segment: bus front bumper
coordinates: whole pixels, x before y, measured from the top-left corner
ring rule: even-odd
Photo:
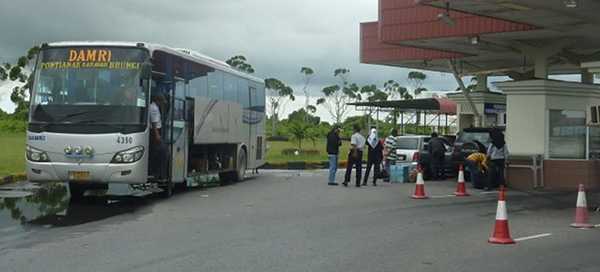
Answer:
[[[114,183],[141,184],[147,182],[147,162],[141,160],[137,162],[129,164],[90,163],[64,163],[46,162],[42,163],[27,161],[27,176],[29,181],[38,182],[54,182],[58,181],[67,182]]]

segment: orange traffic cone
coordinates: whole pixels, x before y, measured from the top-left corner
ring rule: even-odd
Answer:
[[[501,186],[500,190],[498,203],[494,231],[491,236],[488,240],[489,243],[500,244],[514,244],[515,242],[510,235],[507,213],[506,206],[505,195],[505,191],[504,186]]]
[[[571,224],[571,227],[578,228],[591,228],[594,226],[590,224],[589,223],[588,221],[589,217],[587,207],[586,195],[585,191],[584,186],[583,184],[580,184],[578,194],[576,206],[575,222]]]
[[[462,197],[468,196],[471,195],[467,193],[465,184],[464,175],[463,165],[460,165],[459,170],[458,176],[457,187],[455,194],[455,196]]]
[[[417,169],[417,177],[415,191],[413,195],[412,196],[413,199],[427,199],[428,197],[425,192],[424,182],[421,168],[418,164]]]

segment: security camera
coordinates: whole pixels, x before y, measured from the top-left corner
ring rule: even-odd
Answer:
[[[449,13],[441,13],[437,16],[439,20],[440,20],[446,24],[450,26],[454,26],[455,25],[455,21],[449,15]]]
[[[438,19],[442,21],[451,27],[455,25],[455,21],[450,17],[450,2],[446,2],[445,12],[441,13],[438,14]]]

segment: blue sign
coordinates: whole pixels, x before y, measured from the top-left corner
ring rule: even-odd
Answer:
[[[506,111],[506,105],[504,104],[499,104],[485,103],[484,106],[484,111],[485,113],[496,114],[504,114]]]
[[[29,135],[28,138],[29,141],[46,141],[46,136],[44,135]]]

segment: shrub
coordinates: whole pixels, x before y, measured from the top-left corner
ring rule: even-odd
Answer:
[[[18,120],[11,118],[4,118],[0,119],[0,130],[1,132],[5,132],[18,133],[25,132],[27,127],[27,123],[26,121]]]
[[[274,142],[285,142],[289,141],[289,137],[283,136],[272,136],[267,138],[267,141]]]

